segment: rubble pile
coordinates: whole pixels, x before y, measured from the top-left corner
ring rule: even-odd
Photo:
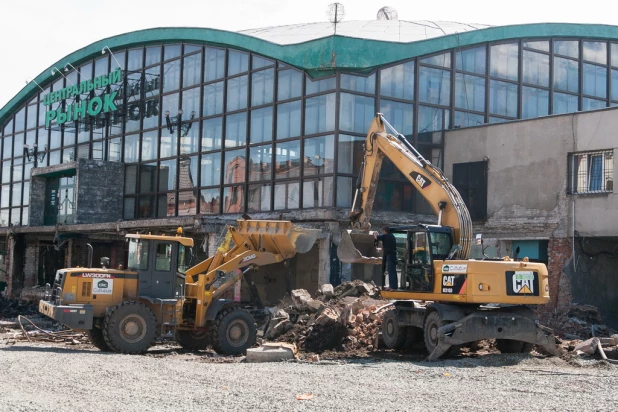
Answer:
[[[8,299],[0,296],[0,319],[10,319],[15,318],[19,315],[31,315],[38,314],[38,305],[34,303],[12,299]]]
[[[320,353],[326,350],[373,350],[381,322],[382,316],[381,306],[385,303],[380,297],[378,288],[373,284],[357,280],[352,282],[346,282],[334,288],[329,283],[322,286],[315,299],[304,289],[293,290],[291,294],[285,297],[273,311],[273,315],[265,336],[266,340],[271,340],[294,343],[303,351]]]
[[[542,323],[553,329],[556,335],[567,340],[585,340],[592,337],[607,337],[615,332],[603,324],[602,318],[598,308],[591,305],[584,305],[574,304],[565,308],[561,308],[550,313],[541,314]]]

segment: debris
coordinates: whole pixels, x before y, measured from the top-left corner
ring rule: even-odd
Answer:
[[[599,339],[595,337],[587,340],[580,343],[575,346],[574,351],[577,352],[579,351],[583,353],[588,355],[592,355],[597,351],[597,347],[599,343]]]
[[[246,356],[246,361],[251,363],[266,362],[275,362],[287,360],[294,360],[297,355],[297,350],[296,345],[285,343],[266,343],[259,347],[247,349]]]
[[[313,395],[309,393],[304,393],[306,394],[297,394],[296,397],[297,400],[309,400],[313,398]]]
[[[326,298],[330,298],[334,296],[334,288],[332,284],[326,284],[322,285],[318,292],[320,294],[326,297]]]
[[[298,311],[302,311],[307,309],[307,302],[313,299],[311,296],[306,290],[302,289],[295,289],[297,290],[292,290],[291,294],[291,298],[293,303],[293,307]]]

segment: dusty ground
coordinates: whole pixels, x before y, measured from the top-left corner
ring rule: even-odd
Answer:
[[[485,410],[558,410],[563,411],[618,410],[618,368],[597,360],[568,360],[538,356],[488,354],[481,356],[465,356],[434,363],[423,363],[423,355],[377,352],[368,357],[329,360],[325,353],[317,363],[299,362],[248,364],[242,357],[234,358],[217,357],[208,352],[184,353],[171,344],[157,345],[143,356],[102,353],[87,344],[76,345],[20,342],[7,345],[5,339],[0,339],[0,367],[2,386],[0,393],[0,411],[73,411],[78,410],[125,411],[282,410],[331,410],[350,411],[445,410],[454,411]],[[312,400],[297,400],[300,394],[312,394]]]

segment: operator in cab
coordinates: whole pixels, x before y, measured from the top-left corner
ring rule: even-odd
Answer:
[[[383,246],[383,251],[382,270],[383,276],[387,270],[388,272],[388,287],[383,287],[383,290],[387,290],[398,289],[397,285],[398,283],[396,267],[397,259],[396,238],[391,232],[390,227],[384,226],[382,229],[382,235],[378,235],[374,232],[374,238],[376,242],[381,241]]]

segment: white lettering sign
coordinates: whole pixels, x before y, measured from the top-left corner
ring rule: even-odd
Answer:
[[[92,293],[93,295],[100,294],[112,294],[113,290],[113,279],[99,279],[93,281],[92,289]]]
[[[460,273],[464,274],[467,273],[467,264],[444,264],[442,267],[442,272],[445,273]]]

